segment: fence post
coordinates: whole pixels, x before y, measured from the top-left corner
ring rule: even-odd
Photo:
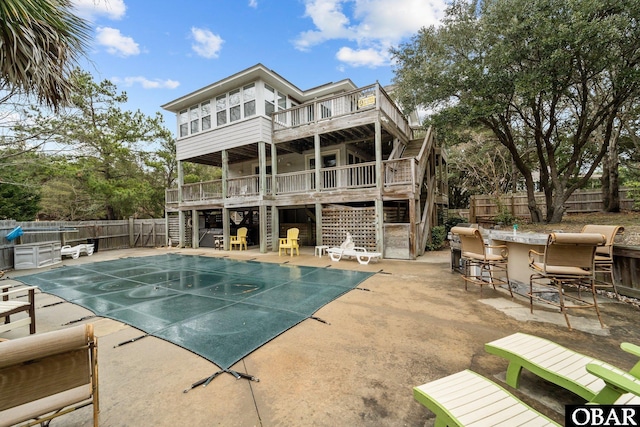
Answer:
[[[469,223],[476,223],[476,201],[474,195],[470,195],[469,214]]]
[[[134,234],[135,235],[135,227],[134,217],[129,217],[129,248],[133,248],[135,244]]]

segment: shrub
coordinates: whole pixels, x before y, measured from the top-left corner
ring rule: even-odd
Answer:
[[[452,228],[461,223],[463,223],[467,222],[467,220],[459,216],[455,216],[448,218],[445,223],[445,234],[449,233],[451,229]]]
[[[518,219],[518,218],[512,214],[507,210],[502,210],[499,214],[494,217],[493,220],[497,223],[499,223],[505,225],[512,225],[516,223]]]
[[[436,226],[431,229],[431,242],[427,244],[425,249],[428,251],[433,251],[440,250],[443,246],[446,239],[447,233],[444,226]]]

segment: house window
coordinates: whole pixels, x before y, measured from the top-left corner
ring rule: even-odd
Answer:
[[[328,168],[337,166],[337,152],[333,152],[335,153],[330,153],[322,155],[322,163],[321,168]],[[315,158],[310,156],[309,161],[309,169],[314,169],[315,167]]]
[[[275,111],[275,89],[265,84],[265,114],[269,116]]]
[[[243,87],[243,94],[244,116],[245,118],[253,116],[256,114],[255,88],[255,84],[251,84]]]
[[[272,167],[271,165],[267,165],[266,168],[266,173],[267,175],[271,175],[272,173]],[[260,172],[259,166],[256,166],[254,167],[255,173],[257,176]]]
[[[188,109],[187,111],[186,109],[179,112],[179,119],[178,117],[179,125],[179,131],[180,137],[183,137],[188,135]]]
[[[236,121],[241,119],[240,100],[240,89],[237,89],[229,92],[229,112],[230,122]]]
[[[227,123],[226,94],[216,97],[216,114],[217,126],[225,125]]]
[[[206,101],[201,104],[201,113],[202,119],[201,117],[202,129],[203,131],[211,128],[211,108],[210,101]]]
[[[199,108],[197,107],[191,107],[189,117],[190,115],[190,120],[191,134],[193,134],[199,132]]]

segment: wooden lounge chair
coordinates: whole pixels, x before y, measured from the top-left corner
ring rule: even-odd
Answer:
[[[595,267],[596,279],[599,273],[603,273],[610,276],[611,283],[596,280],[596,286],[599,287],[611,288],[619,301],[620,297],[617,291],[613,269],[613,245],[616,235],[624,232],[623,226],[609,225],[597,225],[589,224],[583,227],[581,233],[598,233],[604,235],[606,240],[604,245],[596,247],[595,262]]]
[[[292,257],[294,253],[294,250],[297,251],[297,255],[299,255],[299,242],[298,244],[299,228],[291,228],[287,230],[287,238],[279,238],[279,256],[281,255],[281,251],[284,250],[286,256],[288,248],[291,252]]]
[[[470,370],[466,370],[413,388],[414,398],[429,409],[436,415],[435,426],[464,426],[471,425],[486,426],[499,425],[511,426],[522,425],[549,426],[556,426],[560,425],[538,412],[492,381]]]
[[[4,285],[0,286],[0,318],[4,318],[4,323],[0,325],[0,333],[5,332],[23,326],[29,325],[30,329],[30,334],[36,334],[35,303],[35,291],[36,287],[32,286],[26,286],[19,284],[17,285]],[[29,316],[16,321],[11,321],[10,316],[26,311]],[[28,298],[26,301],[14,298],[27,293]]]
[[[578,353],[546,339],[523,333],[517,333],[485,344],[485,350],[489,353],[500,356],[509,361],[506,376],[506,383],[515,388],[519,387],[520,375],[523,368],[538,376],[578,395],[588,401],[592,401],[605,387],[605,381],[587,372],[586,366],[590,364],[602,366],[607,369],[624,373],[615,367],[597,359]],[[623,343],[620,348],[640,358],[640,347],[629,343]],[[640,379],[640,361],[627,374]]]
[[[230,250],[232,250],[235,245],[239,246],[239,250],[243,250],[242,249],[244,245],[244,250],[247,250],[247,234],[248,230],[247,227],[242,227],[237,230],[237,236],[230,236]]]
[[[504,245],[489,245],[485,243],[479,229],[475,228],[458,226],[451,229],[451,233],[459,237],[461,245],[461,258],[464,264],[464,270],[463,277],[465,285],[465,290],[467,290],[467,283],[473,283],[479,285],[481,294],[483,285],[491,284],[496,290],[496,284],[505,286],[509,291],[512,298],[514,297],[509,281],[508,270],[508,248]]]
[[[533,314],[533,303],[534,299],[560,308],[569,329],[572,330],[567,311],[569,309],[583,309],[594,308],[599,321],[602,327],[606,327],[601,317],[598,305],[595,286],[595,258],[596,248],[605,243],[605,237],[599,233],[550,233],[543,254],[533,250],[529,250],[529,265],[533,272],[530,276],[530,289],[528,293],[530,300],[530,310]],[[593,302],[588,302],[581,298],[580,287],[587,287],[592,294]],[[578,291],[578,295],[567,293],[564,288],[568,285],[574,285]],[[557,296],[557,301],[550,299],[550,295]]]
[[[21,426],[45,425],[52,419],[88,405],[93,405],[93,425],[97,427],[99,410],[98,390],[97,342],[93,332],[93,326],[88,324],[7,341],[0,342],[0,427],[12,426],[22,422]]]

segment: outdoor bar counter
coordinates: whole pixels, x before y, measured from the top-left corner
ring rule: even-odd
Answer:
[[[490,241],[490,245],[505,245],[508,249],[508,272],[510,281],[519,284],[529,284],[529,278],[532,272],[529,266],[529,260],[528,255],[530,248],[543,254],[549,235],[548,233],[525,232],[518,232],[514,234],[513,231],[499,230],[483,230],[483,236]]]

